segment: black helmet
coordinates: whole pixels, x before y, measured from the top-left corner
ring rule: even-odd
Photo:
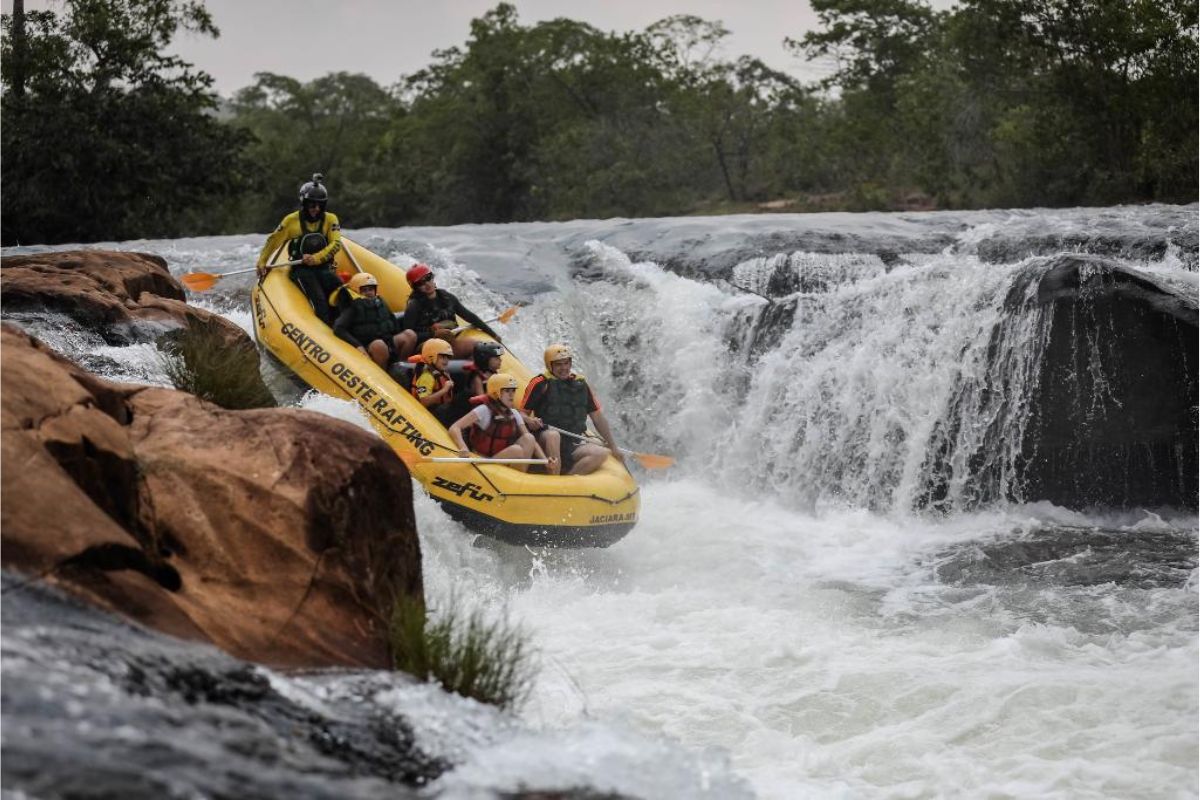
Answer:
[[[325,211],[328,200],[328,192],[326,188],[323,184],[324,178],[323,174],[319,173],[314,173],[311,181],[302,185],[299,192],[299,202],[302,208],[306,202],[314,202],[318,203],[321,211]]]
[[[491,341],[480,341],[475,344],[473,352],[473,360],[474,364],[478,370],[488,370],[488,363],[492,357],[498,357],[502,356],[503,350],[502,346],[497,342]]]

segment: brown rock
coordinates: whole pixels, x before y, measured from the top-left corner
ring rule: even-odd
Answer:
[[[0,480],[0,559],[5,567],[41,576],[104,606],[176,635],[210,642],[238,657],[280,666],[389,666],[385,619],[398,595],[422,597],[419,547],[411,504],[411,481],[402,463],[383,442],[351,425],[318,414],[290,409],[227,411],[177,391],[112,383],[91,375],[11,326],[0,328],[0,442],[4,467]]]
[[[164,332],[192,326],[199,323],[222,329],[230,342],[239,341],[238,347],[253,348],[253,343],[239,327],[218,315],[186,305],[183,287],[170,274],[163,258],[154,255],[132,252],[94,250],[54,252],[5,257],[0,263],[0,301],[6,309],[42,308],[63,313],[85,326],[96,330],[111,344],[118,345],[141,341],[154,341]]]

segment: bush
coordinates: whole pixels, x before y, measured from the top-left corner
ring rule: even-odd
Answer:
[[[532,657],[525,632],[505,621],[488,623],[478,609],[465,614],[457,598],[452,597],[436,619],[430,619],[422,602],[402,596],[394,608],[390,626],[390,641],[394,666],[423,680],[434,680],[448,691],[505,709],[516,707],[525,699],[535,673]]]
[[[160,344],[163,370],[174,387],[228,409],[242,409],[274,407],[276,402],[260,377],[258,351],[232,345],[214,325],[194,325],[173,335]]]

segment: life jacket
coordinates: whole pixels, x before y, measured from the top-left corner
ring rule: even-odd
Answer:
[[[350,333],[361,342],[367,342],[385,338],[396,332],[396,321],[385,301],[378,297],[369,299],[358,295],[353,301],[350,307],[351,318],[348,324]]]
[[[472,425],[468,443],[471,450],[485,456],[492,456],[516,442],[520,437],[522,432],[516,420],[517,412],[486,396],[472,398],[472,402],[483,401],[491,410],[492,420],[486,429]]]
[[[547,424],[578,434],[585,433],[589,408],[589,389],[583,376],[573,374],[566,380],[559,380],[547,371],[544,375],[546,388],[539,413],[542,420]]]
[[[444,290],[438,289],[432,299],[415,292],[409,297],[416,303],[417,318],[412,321],[412,327],[416,330],[430,330],[436,322],[456,322],[455,302],[452,296]]]
[[[416,363],[412,378],[410,392],[419,399],[417,382],[419,377],[426,371],[432,372],[437,383],[434,392],[440,391],[448,382],[453,387],[453,381],[446,373],[436,369],[425,363],[420,356],[413,356],[409,358]],[[453,388],[449,392],[438,405],[449,404],[453,399]]]
[[[301,235],[288,241],[288,250],[289,260],[300,260],[302,256],[318,253],[330,244],[324,231],[326,220],[325,212],[323,210],[317,220],[310,222],[301,215],[299,220]]]

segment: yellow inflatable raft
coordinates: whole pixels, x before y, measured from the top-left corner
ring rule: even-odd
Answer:
[[[638,522],[639,489],[631,474],[611,456],[599,470],[587,476],[555,476],[524,472],[498,464],[416,462],[410,472],[451,516],[473,530],[513,544],[566,547],[605,547],[619,540]],[[358,402],[384,440],[400,455],[413,454],[426,457],[458,456],[447,429],[386,371],[318,321],[303,293],[289,277],[287,266],[273,269],[251,294],[257,340],[308,385],[325,394]],[[344,237],[335,268],[341,273],[369,272],[379,281],[379,294],[395,312],[403,312],[410,291],[403,270]],[[505,349],[502,369],[519,380],[518,398],[534,374]],[[491,340],[481,332],[470,328],[459,336]],[[286,260],[286,255],[276,254],[276,261]]]

